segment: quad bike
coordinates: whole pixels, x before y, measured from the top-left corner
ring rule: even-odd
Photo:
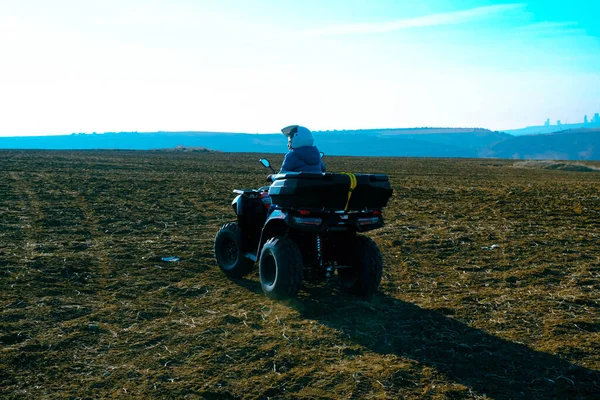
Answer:
[[[220,268],[229,278],[239,278],[247,275],[258,260],[261,287],[268,297],[276,299],[295,297],[303,280],[328,282],[337,273],[342,290],[355,295],[366,296],[376,291],[381,281],[383,265],[381,252],[372,238],[358,234],[384,226],[382,211],[393,193],[387,176],[382,174],[318,173],[293,172],[277,174],[267,159],[260,159],[261,164],[275,173],[269,176],[273,184],[256,189],[234,189],[237,195],[232,203],[238,221],[222,225],[215,238],[215,257]]]

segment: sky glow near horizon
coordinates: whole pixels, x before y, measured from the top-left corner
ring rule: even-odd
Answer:
[[[124,0],[84,1],[0,0],[0,136],[36,135],[128,131],[202,131],[271,133],[296,122],[314,130],[419,127],[480,127],[498,130],[543,124],[546,118],[574,124],[600,111],[600,25],[600,6],[583,0],[510,2],[457,0],[408,1],[384,0],[359,1],[201,0],[143,1]]]

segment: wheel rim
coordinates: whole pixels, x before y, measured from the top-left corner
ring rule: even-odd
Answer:
[[[222,264],[226,268],[230,268],[234,266],[237,260],[238,256],[238,249],[236,244],[234,240],[228,238],[223,241],[221,248],[220,254],[219,254]]]
[[[261,280],[263,284],[267,286],[271,286],[275,283],[276,277],[276,269],[277,271],[275,259],[272,254],[269,253],[268,255],[266,254],[262,261],[261,266]]]

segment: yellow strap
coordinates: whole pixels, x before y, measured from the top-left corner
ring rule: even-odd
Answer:
[[[341,174],[343,174],[349,176],[350,180],[350,186],[348,192],[348,198],[344,211],[346,211],[348,207],[353,191],[356,188],[357,184],[357,180],[356,176],[352,173],[341,172]]]

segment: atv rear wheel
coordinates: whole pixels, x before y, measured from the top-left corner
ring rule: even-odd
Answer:
[[[263,290],[268,297],[274,299],[282,299],[295,297],[301,285],[303,274],[303,264],[302,255],[297,244],[291,239],[284,237],[274,237],[266,242],[261,252],[259,267],[259,271],[261,284]]]
[[[364,236],[356,236],[355,240],[351,247],[351,251],[347,258],[349,266],[348,268],[337,269],[342,290],[355,295],[366,296],[375,292],[378,288],[382,278],[383,266],[382,255],[377,245],[371,238]]]
[[[216,260],[221,270],[230,278],[239,278],[248,274],[252,269],[254,262],[244,256],[242,248],[242,232],[237,222],[233,222],[223,225],[216,235],[214,246]]]

